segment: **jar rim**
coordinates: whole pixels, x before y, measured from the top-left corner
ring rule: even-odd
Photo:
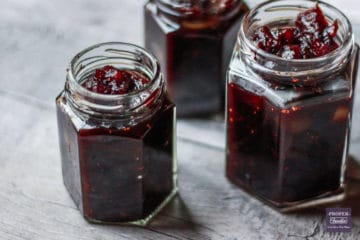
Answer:
[[[198,11],[191,10],[192,8],[191,3],[189,2],[180,2],[176,3],[172,0],[155,0],[156,3],[161,10],[173,16],[186,18],[188,17],[192,17],[197,14],[198,14]],[[233,9],[226,6],[222,10],[222,11],[212,13],[204,12],[200,15],[197,17],[206,17],[204,18],[210,17],[217,14],[225,14],[229,12]],[[233,7],[237,5],[242,3],[242,0],[226,0],[229,1],[233,1],[232,5],[231,6]],[[186,11],[180,11],[183,10],[186,9]]]
[[[156,57],[145,49],[134,44],[122,42],[104,42],[89,47],[78,53],[71,61],[67,76],[65,87],[65,93],[71,104],[76,110],[102,118],[106,116],[110,116],[118,118],[123,117],[133,117],[137,115],[150,113],[153,109],[157,109],[160,102],[159,98],[166,92],[165,83],[161,71],[159,62]],[[97,93],[87,89],[81,84],[94,70],[105,65],[119,66],[121,68],[137,71],[147,76],[150,82],[142,88],[128,93],[120,94],[107,94]]]
[[[158,79],[160,74],[160,66],[158,61],[156,57],[145,49],[144,48],[134,44],[123,42],[102,42],[104,43],[99,43],[86,48],[78,53],[72,58],[68,72],[69,78],[70,81],[77,86],[80,93],[96,98],[101,98],[109,100],[117,100],[138,95],[140,92],[145,91],[152,87],[152,83]],[[76,79],[75,69],[76,63],[81,57],[97,48],[105,46],[125,46],[132,47],[149,58],[154,68],[153,72],[155,73],[153,77],[149,78],[149,84],[140,89],[128,93],[120,94],[107,94],[97,93],[89,90],[80,84]],[[111,50],[110,48],[106,50]]]
[[[349,47],[353,42],[353,33],[351,24],[349,19],[337,8],[330,4],[326,3],[322,1],[302,0],[292,1],[291,2],[284,0],[273,0],[264,2],[258,5],[245,14],[241,22],[239,33],[237,38],[238,44],[245,43],[249,47],[251,51],[255,52],[265,58],[270,59],[277,61],[289,63],[294,63],[305,64],[322,62],[328,59],[338,55],[343,49]],[[333,11],[346,22],[342,21],[340,22],[346,25],[348,30],[345,39],[340,43],[338,48],[322,56],[313,58],[303,59],[285,59],[281,57],[274,54],[269,53],[264,50],[257,47],[254,43],[249,37],[245,30],[245,23],[250,19],[260,10],[269,6],[273,4],[280,4],[284,2],[284,6],[289,6],[300,8],[300,3],[314,4],[318,3],[323,11],[325,7]],[[326,17],[326,13],[324,12],[324,13]]]

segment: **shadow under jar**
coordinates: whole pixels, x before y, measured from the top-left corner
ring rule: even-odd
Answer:
[[[241,18],[248,9],[242,0],[150,0],[145,6],[145,46],[158,57],[168,85],[170,94],[176,103],[178,116],[183,117],[190,117],[207,116],[222,113],[224,106],[224,101],[226,70],[230,61],[232,49],[235,41]]]
[[[74,201],[86,219],[92,222],[117,223],[144,225],[166,204],[177,191],[176,180],[175,131],[175,105],[169,100],[158,62],[155,57],[141,48],[134,45],[123,43],[102,43],[89,48],[76,55],[72,61],[68,72],[64,91],[56,99],[63,178],[66,187]],[[83,84],[92,76],[96,76],[98,70],[110,67],[138,74],[149,80],[148,84],[142,88],[128,93],[113,95],[108,95],[88,90]]]
[[[330,25],[338,19],[338,33],[335,39],[339,47],[323,56],[309,59],[285,59],[261,50],[251,38],[256,30],[263,26],[275,27],[280,29],[295,25],[295,20],[299,13],[314,7],[315,3],[311,1],[296,0],[291,2],[279,0],[265,3],[252,10],[243,19],[228,72],[227,99],[227,125],[226,172],[228,179],[254,196],[283,212],[295,210],[320,204],[339,200],[344,197],[344,174],[347,159],[353,101],[358,62],[358,47],[354,42],[351,25],[348,20],[340,11],[325,3],[319,3]]]

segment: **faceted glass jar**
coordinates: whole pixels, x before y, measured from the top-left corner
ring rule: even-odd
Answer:
[[[351,119],[358,62],[358,46],[354,43],[351,25],[346,17],[335,8],[325,3],[320,2],[320,6],[330,23],[338,19],[339,24],[337,40],[339,48],[320,58],[287,60],[259,49],[250,39],[256,29],[262,26],[293,26],[297,15],[303,11],[314,7],[315,3],[311,1],[295,0],[297,1],[273,1],[262,4],[247,14],[242,22],[228,72],[227,97],[227,128],[226,171],[228,179],[264,202],[284,212],[340,200],[344,197],[344,174],[348,152]]]
[[[177,191],[176,178],[175,133],[175,105],[169,100],[158,62],[155,57],[140,47],[124,43],[103,43],[89,48],[76,55],[72,61],[68,73],[64,90],[56,99],[63,178],[66,187],[74,201],[86,219],[92,222],[109,223],[122,223],[144,225],[166,204]],[[150,81],[146,88],[125,94],[109,95],[91,92],[81,85],[95,70],[110,64],[119,69],[136,71],[148,77]]]
[[[169,87],[169,91],[177,106],[177,114],[182,117],[189,117],[211,115],[222,112],[224,108],[224,101],[226,70],[230,61],[232,49],[235,42],[241,19],[248,7],[240,0],[150,0],[145,6],[145,46],[158,57]]]

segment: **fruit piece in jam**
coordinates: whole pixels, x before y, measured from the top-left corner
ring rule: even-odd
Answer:
[[[281,57],[287,59],[306,59],[324,56],[339,47],[335,40],[338,29],[338,22],[336,19],[331,25],[326,19],[318,3],[314,8],[301,12],[297,17],[295,21],[295,26],[283,28],[271,28],[268,26],[263,26],[257,29],[252,37],[252,39],[259,48],[267,52]]]
[[[107,65],[101,68],[96,69],[92,76],[85,80],[82,84],[85,88],[93,92],[103,94],[108,94],[113,95],[120,94],[124,94],[132,92],[143,89],[149,82],[149,79],[143,75],[135,71],[118,69],[112,66]]]

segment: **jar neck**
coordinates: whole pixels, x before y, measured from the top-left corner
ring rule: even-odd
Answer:
[[[308,59],[294,59],[290,60],[268,53],[261,49],[259,49],[251,39],[256,29],[262,26],[275,26],[279,27],[292,26],[298,14],[303,11],[314,7],[316,2],[304,0],[295,0],[290,2],[285,0],[279,0],[264,3],[253,9],[244,16],[238,36],[237,49],[237,56],[256,73],[260,75],[263,79],[277,84],[299,86],[314,86],[330,79],[345,68],[346,64],[354,46],[354,39],[351,24],[345,15],[331,5],[319,1],[319,5],[330,24],[337,19],[339,24],[338,33],[335,39],[340,47],[325,55],[320,57]]]
[[[209,19],[215,16],[225,15],[237,11],[239,6],[243,2],[240,0],[154,0],[159,10],[163,13],[169,16],[179,18],[205,19]]]
[[[155,57],[144,49],[134,45],[125,43],[110,42],[96,45],[86,49],[75,56],[71,62],[66,81],[65,88],[65,96],[72,108],[82,115],[105,120],[125,120],[143,118],[154,113],[161,105],[162,98],[166,92],[164,81],[161,73],[159,64]],[[148,84],[142,89],[132,92],[126,94],[110,95],[96,93],[89,90],[81,85],[92,75],[96,69],[106,66],[111,65],[119,69],[132,70],[142,74],[150,80]]]

